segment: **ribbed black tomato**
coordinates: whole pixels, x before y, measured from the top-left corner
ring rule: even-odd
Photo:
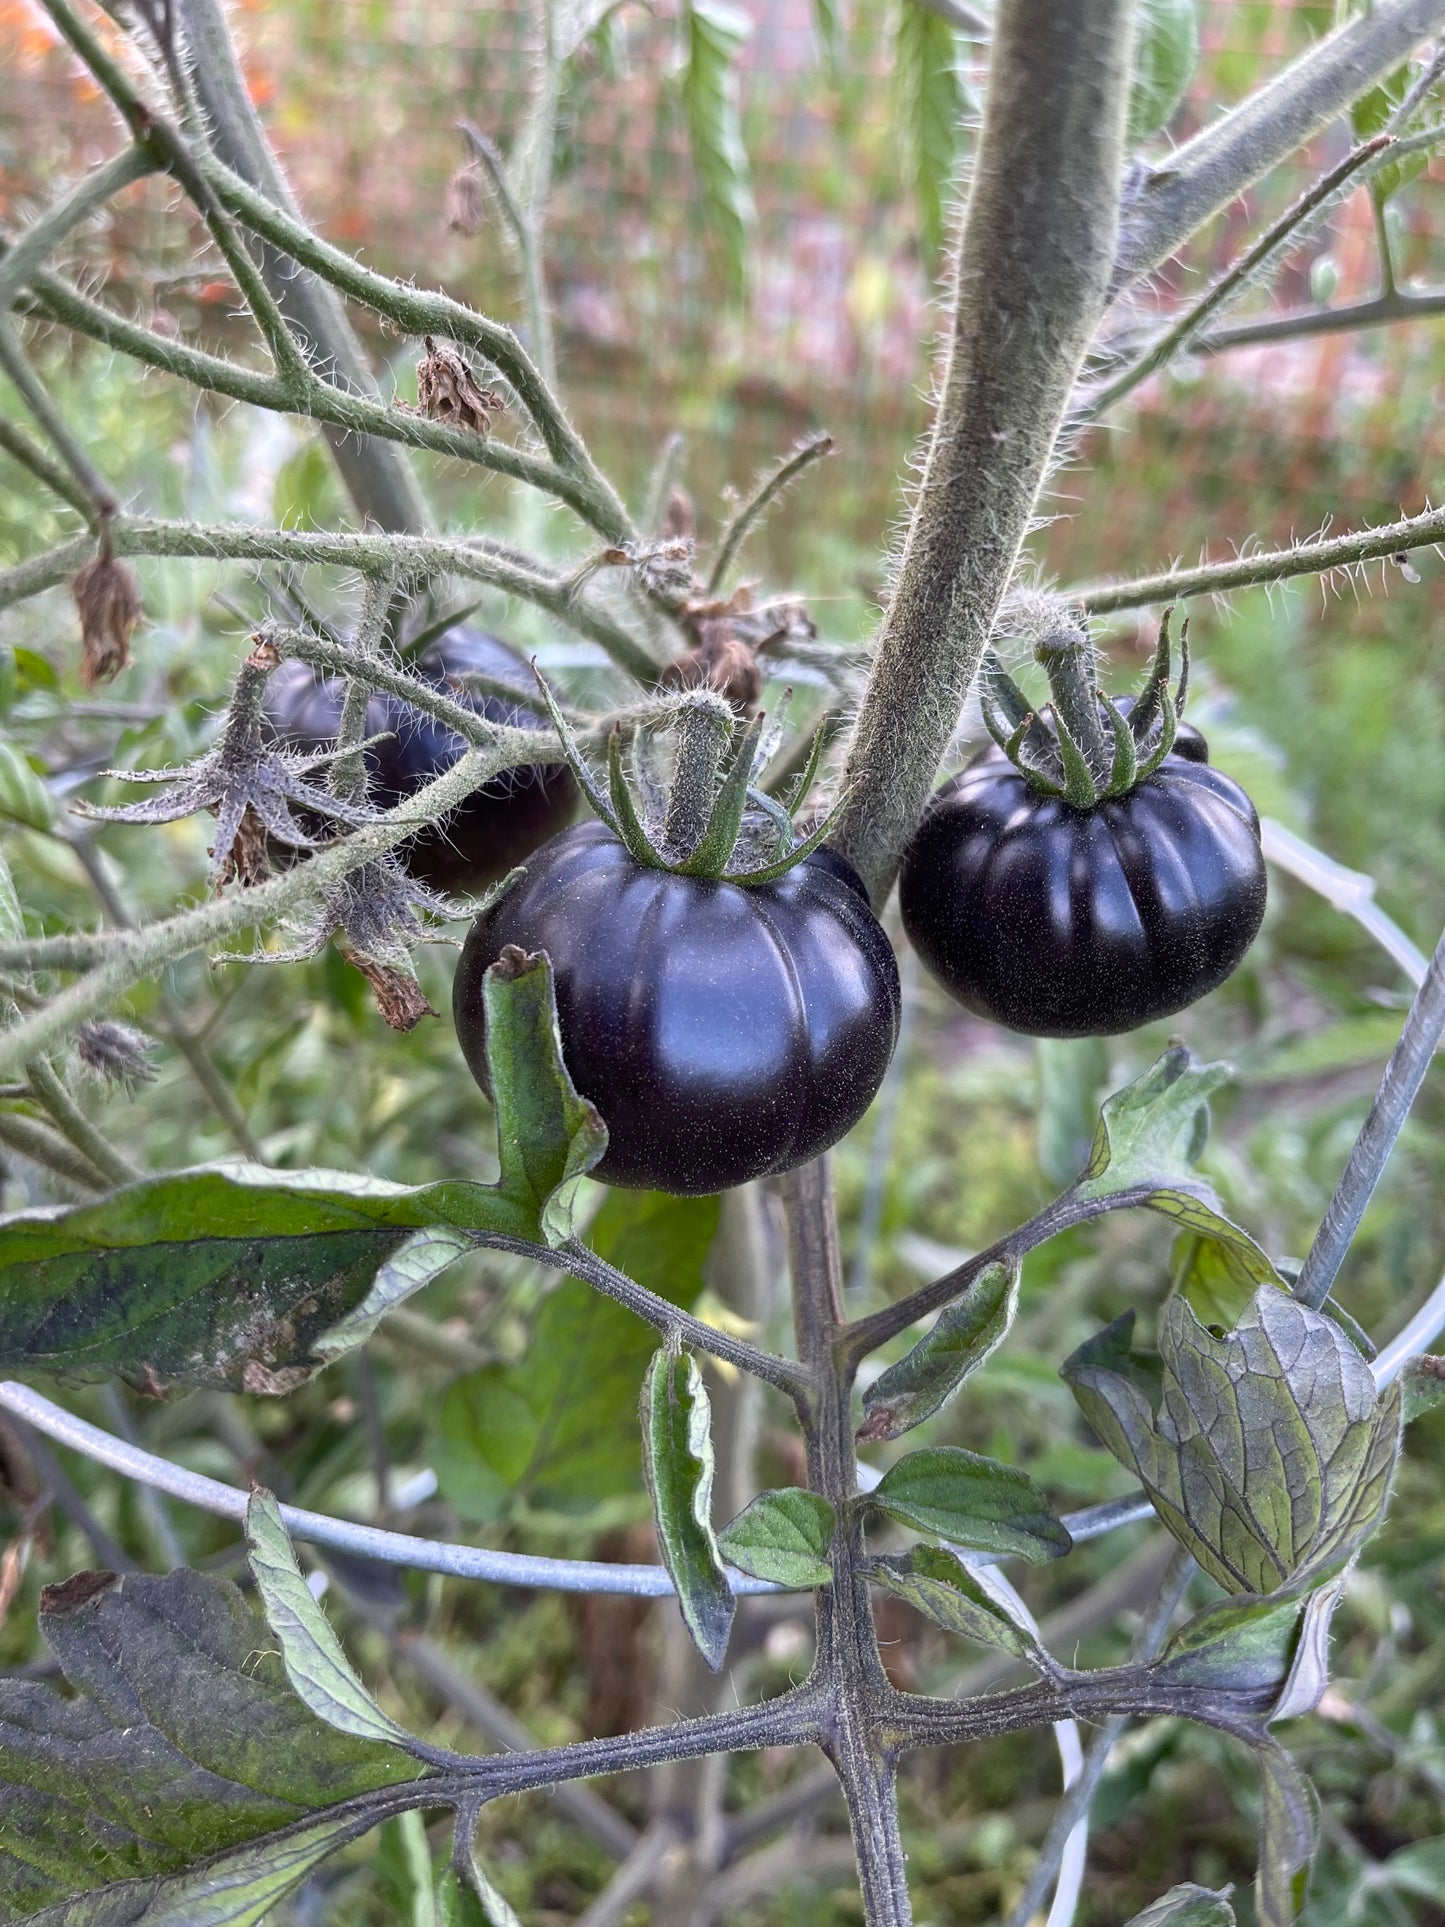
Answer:
[[[906,857],[899,882],[904,928],[926,967],[964,1007],[1018,1032],[1055,1037],[1114,1034],[1180,1011],[1224,981],[1237,966],[1259,929],[1267,899],[1257,811],[1239,785],[1209,765],[1203,738],[1193,731],[1151,776],[1128,793],[1085,810],[1039,792],[997,747],[988,749],[937,793]]]
[[[443,823],[426,827],[400,847],[408,871],[444,891],[477,891],[502,876],[568,822],[576,807],[576,782],[565,764],[511,769],[472,793]],[[444,725],[396,698],[377,693],[367,707],[367,734],[388,735],[366,752],[372,801],[390,808],[447,770],[465,750],[465,740]],[[479,674],[526,689],[531,677],[524,661],[507,643],[479,629],[460,626],[448,632],[410,665],[415,674],[489,720],[525,728],[542,727],[537,715],[501,697],[448,685],[451,678]],[[334,743],[345,693],[339,679],[319,679],[306,664],[294,660],[283,663],[271,678],[265,712],[282,743],[311,753]]]
[[[900,1015],[899,979],[893,952],[851,867],[829,851],[817,850],[776,880],[756,887],[651,868],[637,861],[603,823],[591,820],[554,837],[529,863],[526,875],[476,920],[455,976],[453,1003],[458,1036],[471,1071],[485,1086],[483,974],[509,944],[551,957],[564,1055],[575,1084],[599,1109],[609,1129],[608,1149],[594,1175],[614,1185],[700,1195],[798,1166],[832,1145],[856,1123],[877,1091],[895,1046]]]

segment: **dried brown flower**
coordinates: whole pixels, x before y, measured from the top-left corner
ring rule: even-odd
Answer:
[[[503,409],[504,399],[496,390],[480,388],[468,364],[456,350],[427,336],[425,340],[426,353],[417,370],[419,411],[428,418],[484,435],[490,432],[490,413]]]
[[[83,651],[79,674],[87,690],[109,681],[130,664],[130,639],[143,614],[143,604],[138,580],[129,565],[115,557],[104,535],[100,553],[73,576],[71,588],[80,619]]]
[[[448,182],[445,204],[447,224],[450,230],[471,238],[479,233],[484,223],[485,202],[480,170],[476,162],[461,166]]]

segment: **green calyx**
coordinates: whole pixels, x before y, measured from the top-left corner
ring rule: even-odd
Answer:
[[[804,836],[795,823],[821,766],[826,734],[820,727],[804,770],[783,796],[774,796],[762,787],[762,771],[774,746],[766,740],[764,715],[742,723],[725,699],[709,687],[689,691],[678,703],[668,727],[674,746],[669,781],[662,783],[656,774],[658,728],[633,730],[629,745],[619,723],[609,733],[606,783],[592,770],[545,680],[533,669],[568,764],[593,811],[641,864],[673,874],[723,880],[748,887],[775,881],[819,847],[831,828],[843,799]]]
[[[1034,654],[1048,676],[1052,701],[1040,712],[1008,674],[993,649],[986,651],[980,670],[980,695],[983,719],[994,741],[1034,789],[1084,810],[1126,794],[1151,777],[1172,750],[1187,698],[1189,677],[1188,618],[1179,633],[1181,667],[1176,687],[1169,688],[1172,668],[1171,607],[1163,612],[1153,664],[1127,714],[1099,688],[1093,644],[1081,622],[1064,626],[1038,643]]]

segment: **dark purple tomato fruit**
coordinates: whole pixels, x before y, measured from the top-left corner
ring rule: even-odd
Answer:
[[[636,859],[603,822],[590,820],[557,836],[529,862],[526,875],[477,919],[467,939],[454,981],[453,1008],[459,1039],[472,1074],[486,1087],[482,975],[509,944],[551,957],[563,1054],[575,1084],[599,1109],[609,1129],[608,1151],[593,1175],[614,1185],[702,1195],[801,1165],[838,1141],[861,1118],[882,1080],[897,1040],[901,993],[895,958],[852,867],[830,851],[817,850],[776,880],[755,887],[649,867]]]
[[[440,890],[476,892],[503,876],[570,820],[578,800],[575,780],[565,764],[511,769],[472,793],[443,823],[426,827],[399,848],[410,874]],[[467,746],[462,738],[443,724],[394,697],[377,694],[367,708],[367,734],[390,733],[367,751],[371,801],[389,809],[450,768]],[[271,677],[265,711],[279,739],[289,746],[313,753],[334,743],[342,711],[343,685],[339,679],[319,679],[306,664],[286,661]],[[452,678],[474,672],[527,689],[531,676],[521,657],[505,642],[479,629],[459,626],[446,634],[410,665],[416,675],[440,689]],[[490,721],[526,728],[543,726],[532,710],[456,685],[446,692]]]
[[[927,969],[964,1008],[1018,1032],[1055,1037],[1115,1034],[1176,1013],[1215,988],[1234,971],[1259,930],[1267,897],[1257,812],[1240,786],[1208,764],[1203,737],[1181,729],[1182,741],[1138,787],[1086,810],[1038,791],[996,746],[985,751],[936,794],[905,859],[899,883],[904,928]]]

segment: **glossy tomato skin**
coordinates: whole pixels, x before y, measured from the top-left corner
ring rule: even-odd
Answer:
[[[900,1012],[899,978],[892,949],[852,868],[831,852],[817,852],[773,883],[749,889],[721,880],[683,877],[639,864],[603,824],[590,820],[557,836],[530,861],[526,875],[475,921],[453,982],[453,1016],[468,1065],[485,1088],[483,973],[506,945],[547,952],[552,962],[563,1051],[576,1088],[597,1106],[609,1129],[608,1150],[593,1175],[614,1185],[698,1196],[801,1165],[833,1144],[858,1121],[879,1087],[896,1043]]]
[[[509,770],[476,791],[441,824],[427,827],[399,848],[407,869],[422,881],[444,891],[476,892],[500,878],[568,822],[576,808],[576,786],[569,770],[561,765]],[[376,694],[368,706],[367,733],[387,736],[368,751],[371,800],[388,809],[450,768],[466,747],[464,740],[445,725],[393,697]],[[449,679],[473,671],[526,688],[531,674],[520,656],[505,642],[479,629],[459,625],[409,665],[422,678],[489,720],[525,728],[542,727],[536,714],[495,696],[448,685]],[[340,679],[318,679],[307,665],[294,660],[283,663],[270,679],[265,713],[281,742],[309,752],[326,748],[335,740],[345,694]]]
[[[1034,790],[997,747],[986,751],[937,793],[907,855],[899,879],[904,928],[927,969],[967,1009],[1024,1034],[1055,1037],[1116,1034],[1180,1011],[1226,980],[1259,932],[1267,886],[1257,813],[1241,787],[1208,764],[1198,732],[1182,754],[1168,756],[1155,775],[1122,797],[1083,811]]]

